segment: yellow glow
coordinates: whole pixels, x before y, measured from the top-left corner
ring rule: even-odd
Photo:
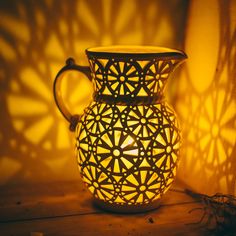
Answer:
[[[21,169],[21,166],[17,161],[13,160],[6,156],[7,157],[3,156],[5,157],[1,157],[0,162],[0,169],[1,173],[0,184],[3,184],[9,180],[15,174]]]
[[[16,55],[13,48],[12,47],[9,43],[2,38],[0,38],[0,46],[1,50],[0,52],[1,56],[7,60],[14,60],[16,59]]]
[[[68,134],[68,128],[65,123],[61,121],[59,124],[58,130],[57,141],[57,147],[60,148],[69,148],[70,146],[70,144]]]
[[[185,141],[183,145],[183,157],[181,170],[179,172],[182,179],[188,179],[188,184],[192,186],[198,191],[207,193],[211,195],[216,192],[232,193],[236,182],[230,177],[235,175],[235,169],[233,166],[235,153],[234,152],[236,140],[236,111],[235,90],[233,81],[235,77],[235,69],[232,69],[235,61],[235,40],[230,29],[235,28],[235,23],[231,20],[236,17],[231,15],[235,8],[235,1],[230,8],[219,6],[219,2],[212,0],[207,2],[201,1],[193,1],[190,6],[189,22],[187,30],[186,47],[187,54],[189,55],[189,60],[185,69],[181,75],[178,94],[177,106],[183,128],[183,138]],[[212,9],[211,14],[209,14],[209,9]],[[228,14],[222,13],[227,11]],[[221,22],[227,22],[227,24]]]
[[[80,18],[80,19],[87,28],[88,29],[95,35],[98,35],[99,33],[98,25],[95,19],[94,20],[94,16],[90,10],[89,5],[88,7],[87,1],[83,0],[82,0],[78,2],[78,6],[77,11],[78,9],[78,15]],[[80,13],[83,12],[83,14]]]
[[[104,23],[105,27],[108,27],[111,19],[111,2],[112,4],[111,0],[102,0],[103,4],[102,5],[103,9]]]
[[[45,141],[45,143],[44,141],[42,145],[45,150],[51,150],[52,149],[52,145],[49,141]],[[28,137],[31,138],[31,136]],[[55,164],[55,161],[54,162]]]
[[[20,79],[23,83],[24,85],[28,87],[34,92],[38,94],[49,101],[53,100],[52,99],[52,95],[51,92],[39,76],[34,70],[30,68],[25,68],[27,69],[22,70],[20,75]]]
[[[53,122],[53,118],[49,115],[43,118],[36,123],[35,123],[30,127],[25,130],[24,131],[25,136],[29,139],[34,143],[39,143],[46,134],[48,130],[51,126]]]
[[[19,119],[15,119],[13,122],[13,126],[14,126],[16,130],[20,131],[23,130],[23,129],[25,125],[24,121]]]
[[[45,50],[48,56],[54,58],[64,58],[65,54],[64,55],[63,47],[60,43],[58,38],[55,34],[51,34],[49,37],[48,42],[46,46]],[[55,53],[56,51],[56,55]]]
[[[19,19],[16,18],[6,14],[5,12],[1,11],[0,12],[1,17],[0,26],[1,28],[7,30],[8,32],[19,40],[21,40],[25,43],[29,43],[30,37],[30,33],[26,23],[26,21]]]
[[[32,99],[29,97],[24,97],[13,95],[9,95],[7,99],[8,101],[8,106],[11,114],[20,116],[24,116],[38,114],[42,114],[47,112],[48,110],[47,106],[44,103],[37,100]]]
[[[1,50],[0,55],[3,65],[0,71],[0,80],[3,91],[1,98],[4,105],[1,119],[7,124],[8,136],[9,140],[4,140],[10,145],[6,147],[9,154],[6,158],[9,164],[7,169],[2,161],[0,165],[0,169],[5,168],[11,173],[11,163],[16,161],[20,168],[15,169],[14,164],[12,166],[13,174],[8,178],[4,178],[4,183],[18,181],[45,181],[68,178],[77,179],[76,173],[73,168],[73,162],[69,161],[73,148],[72,135],[66,132],[67,123],[63,121],[63,117],[56,109],[52,95],[52,85],[55,75],[63,65],[66,57],[73,56],[78,64],[87,65],[88,63],[83,50],[96,45],[121,44],[142,44],[155,45],[154,38],[159,45],[169,45],[175,47],[180,43],[175,34],[176,28],[182,34],[181,24],[177,20],[173,21],[167,10],[174,4],[168,3],[154,2],[143,5],[142,2],[121,0],[120,4],[107,0],[92,4],[87,1],[79,1],[74,5],[63,3],[58,11],[55,11],[57,2],[46,0],[43,4],[35,3],[31,6],[25,2],[7,2],[2,5],[0,27],[1,34],[0,39]],[[90,101],[93,91],[87,77],[83,82],[79,73],[69,78],[67,82],[62,87],[62,92],[69,109],[75,114],[82,114]],[[154,133],[155,129],[152,125],[148,125],[140,131],[144,137],[150,132]],[[160,31],[158,26],[163,17],[166,26],[171,26],[173,30],[164,33],[162,26]],[[140,151],[135,149],[126,151],[127,155],[136,156]],[[130,168],[134,164],[123,157],[124,164]],[[84,162],[87,155],[80,150],[80,155]],[[89,161],[94,163],[98,160],[91,154]],[[145,159],[141,164],[146,167],[151,164]],[[173,17],[179,19],[183,10]],[[122,122],[117,121],[116,126],[122,127]],[[117,195],[117,201],[124,202],[122,198]],[[139,64],[143,69],[147,61]],[[39,164],[44,169],[44,173],[38,168]],[[86,145],[82,143],[81,148],[87,149]],[[148,18],[151,13],[150,21],[146,21],[146,15]],[[119,90],[124,93],[125,85]],[[164,8],[163,14],[156,14]],[[129,86],[129,90],[133,91],[135,87]],[[66,163],[66,155],[68,161],[64,168],[62,163]],[[96,194],[103,197],[102,191]],[[138,80],[138,76],[133,78],[134,82]],[[90,124],[93,131],[97,128]],[[142,9],[144,14],[140,14],[139,9]],[[91,143],[96,139],[91,136]],[[115,176],[118,183],[120,176]],[[67,13],[74,11],[73,16]],[[109,157],[105,162],[109,165]],[[107,130],[98,125],[101,130]],[[111,94],[111,91],[107,90],[107,94]],[[144,146],[148,146],[146,140]],[[167,38],[163,35],[168,33]],[[149,110],[147,116],[151,115]],[[118,167],[123,170],[122,165]],[[110,120],[105,121],[109,124]],[[58,174],[61,170],[62,175]],[[148,28],[152,30],[147,32]],[[57,167],[59,171],[55,172]]]
[[[46,23],[45,19],[42,12],[38,10],[35,12],[35,14],[36,20],[38,24],[40,27],[44,27]]]
[[[67,24],[65,20],[61,19],[59,22],[59,25],[61,33],[65,36],[68,35],[68,29]]]
[[[205,1],[202,0],[198,1],[194,1],[191,5],[189,22],[188,24],[192,26],[189,27],[187,32],[186,51],[189,57],[188,65],[187,63],[191,81],[194,87],[197,91],[202,92],[206,90],[211,84],[215,74],[215,69],[217,65],[219,45],[219,38],[220,34],[219,29],[219,10],[218,2],[214,0]],[[209,9],[211,9],[211,14],[209,14]]]
[[[128,1],[122,0],[121,4],[119,6],[119,14],[117,16],[119,20],[120,21],[117,21],[114,27],[116,33],[119,34],[125,26],[126,23],[130,21],[131,16],[135,14],[134,13],[136,6],[135,1],[133,0]]]
[[[48,167],[53,170],[54,173],[59,174],[63,171],[65,165],[67,166],[68,159],[67,156],[59,156],[59,158],[54,159],[50,158],[52,159],[47,159],[45,162],[47,166]]]
[[[172,29],[170,24],[167,18],[165,17],[164,17],[160,20],[159,24],[158,29],[159,27],[160,32],[163,32],[160,34],[156,34],[156,36],[154,38],[154,42],[158,44],[160,42],[167,42],[171,39],[172,33]]]

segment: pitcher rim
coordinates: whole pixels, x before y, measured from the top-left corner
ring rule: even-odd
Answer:
[[[88,56],[103,57],[112,57],[110,56],[117,57],[123,57],[144,58],[148,57],[149,58],[153,58],[172,57],[176,59],[186,59],[187,55],[182,50],[174,49],[166,47],[153,46],[143,45],[113,45],[109,46],[105,46],[91,47],[86,49],[86,53]]]

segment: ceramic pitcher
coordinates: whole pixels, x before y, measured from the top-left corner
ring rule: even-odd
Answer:
[[[176,67],[188,57],[184,52],[167,48],[146,46],[113,46],[109,47],[94,47],[86,50],[89,66],[78,66],[72,58],[67,59],[66,64],[58,73],[54,82],[54,96],[58,108],[70,124],[70,130],[75,131],[76,143],[77,161],[82,179],[93,196],[96,204],[108,210],[122,212],[136,212],[148,210],[158,207],[161,197],[170,188],[175,176],[178,163],[181,138],[178,124],[174,110],[165,100],[164,89],[169,76]],[[63,103],[60,88],[60,83],[66,70],[77,70],[85,74],[94,85],[93,102],[85,109],[84,114],[71,114]]]

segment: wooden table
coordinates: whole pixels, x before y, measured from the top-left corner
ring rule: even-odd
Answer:
[[[189,212],[192,208],[202,207],[199,203],[183,192],[184,186],[177,181],[164,197],[160,208],[148,212],[136,214],[117,214],[105,212],[93,206],[91,196],[80,181],[76,182],[58,182],[46,184],[37,184],[25,186],[5,186],[0,188],[0,236],[13,236],[18,235],[31,236],[68,235],[111,236],[121,236],[126,235],[131,236],[135,235],[140,236],[159,236],[185,235],[192,236],[205,235],[206,231],[198,225],[188,225],[189,223],[198,222],[204,212],[198,211]]]

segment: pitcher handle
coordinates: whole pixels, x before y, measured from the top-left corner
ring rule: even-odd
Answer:
[[[83,73],[87,76],[90,81],[92,80],[91,73],[89,66],[84,66],[76,65],[75,60],[72,58],[68,58],[66,61],[66,65],[59,71],[55,78],[53,86],[53,93],[56,104],[59,110],[62,114],[67,120],[70,124],[69,128],[71,131],[75,131],[76,126],[80,119],[80,117],[81,115],[76,114],[72,115],[67,108],[62,98],[61,89],[61,83],[62,79],[64,76],[64,72],[74,70],[76,70]]]

